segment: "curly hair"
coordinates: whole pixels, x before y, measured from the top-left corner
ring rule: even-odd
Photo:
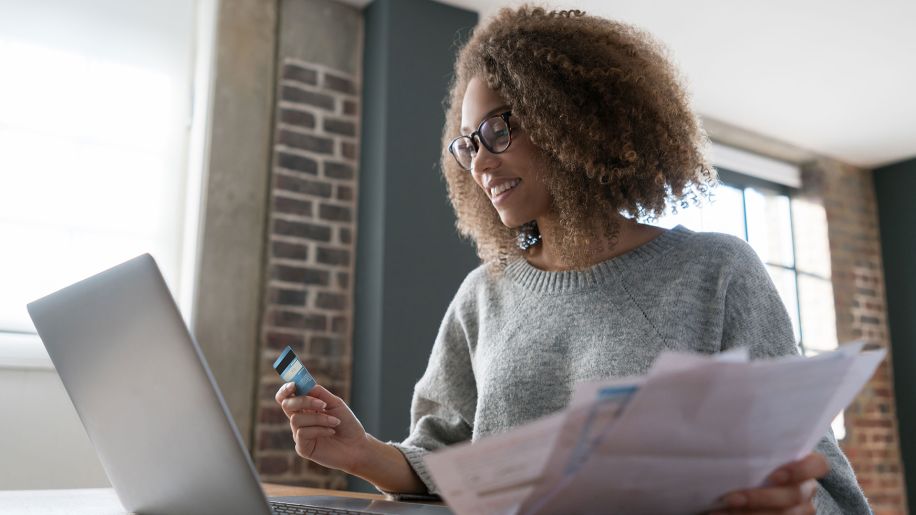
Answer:
[[[515,244],[517,229],[505,227],[484,191],[476,185],[470,173],[458,166],[445,147],[460,132],[462,100],[470,80],[477,76],[510,103],[514,119],[519,121],[533,142],[545,155],[544,171],[540,171],[562,232],[556,247],[562,257],[579,269],[588,266],[594,252],[587,243],[595,240],[595,230],[602,230],[613,247],[619,230],[618,213],[638,219],[653,219],[663,213],[669,200],[683,208],[707,195],[717,176],[704,157],[708,139],[692,109],[678,72],[666,57],[667,50],[644,31],[626,24],[585,14],[580,11],[551,11],[527,5],[514,9],[505,8],[478,29],[458,53],[446,109],[441,163],[460,234],[473,240],[480,258],[494,270],[503,270],[512,257],[526,254]]]

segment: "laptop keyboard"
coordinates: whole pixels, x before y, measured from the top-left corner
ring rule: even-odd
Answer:
[[[270,501],[269,503],[273,513],[276,515],[361,515],[365,512],[360,512],[342,509],[330,508],[325,508],[286,503],[275,501]]]

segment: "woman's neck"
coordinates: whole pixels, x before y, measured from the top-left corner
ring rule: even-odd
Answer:
[[[630,251],[650,241],[664,232],[662,228],[638,223],[628,219],[620,217],[616,242],[612,247],[606,236],[599,231],[595,231],[595,239],[585,244],[592,250],[589,266],[602,262]],[[538,220],[538,228],[541,235],[541,243],[529,249],[525,258],[531,265],[544,271],[561,271],[574,269],[575,265],[563,259],[557,247],[559,240],[559,234],[562,229],[555,221],[547,219]]]

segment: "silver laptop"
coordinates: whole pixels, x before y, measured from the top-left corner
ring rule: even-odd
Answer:
[[[144,254],[30,303],[27,309],[97,452],[102,465],[123,506],[131,512],[165,514],[239,514],[306,513],[451,514],[445,506],[327,497],[281,497],[267,499],[261,488],[254,466],[196,341],[189,332],[152,256]]]

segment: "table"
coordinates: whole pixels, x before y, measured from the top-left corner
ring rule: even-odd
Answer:
[[[0,514],[46,515],[123,515],[127,513],[120,504],[116,494],[112,488],[93,488],[91,489],[28,490],[16,490],[0,491]],[[326,495],[372,499],[384,499],[384,495],[292,486],[267,483],[261,483],[266,495],[270,497],[279,496],[305,496]]]

